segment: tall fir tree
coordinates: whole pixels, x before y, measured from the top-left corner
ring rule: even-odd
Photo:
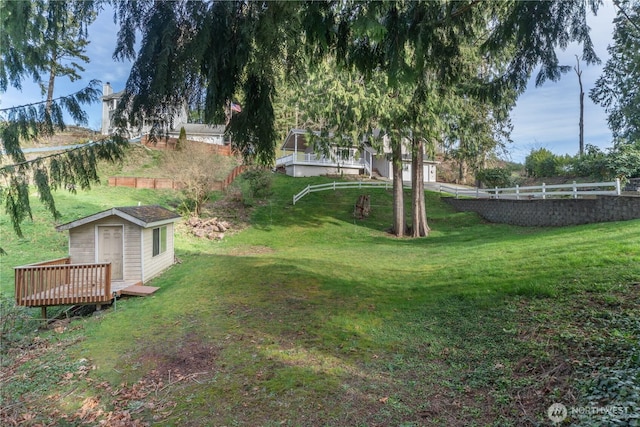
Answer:
[[[27,159],[21,147],[25,142],[43,138],[65,129],[65,113],[77,124],[86,124],[88,119],[83,107],[100,99],[100,83],[92,79],[85,88],[74,93],[58,97],[51,96],[42,101],[0,109],[0,198],[17,234],[22,236],[21,223],[27,218],[32,218],[32,212],[29,191],[31,184],[36,186],[40,200],[55,219],[59,217],[52,191],[62,187],[73,191],[77,188],[87,188],[98,179],[96,170],[98,161],[103,159],[112,161],[122,158],[126,141],[117,136],[61,152]],[[50,1],[16,2],[3,0],[0,5],[2,25],[0,32],[0,93],[5,92],[10,85],[21,91],[23,81],[30,78],[36,83],[42,82],[42,76],[49,76],[53,72],[51,52],[53,45],[62,41],[46,39],[50,31],[60,31],[64,33],[66,27],[73,26],[71,33],[85,41],[87,28],[91,20],[82,18],[70,24],[69,13],[74,12],[83,17],[91,16],[96,6],[93,2],[62,2]],[[70,65],[74,73],[80,69]]]

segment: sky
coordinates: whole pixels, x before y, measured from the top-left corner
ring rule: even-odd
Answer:
[[[511,114],[513,129],[511,135],[513,143],[508,146],[508,160],[524,163],[525,158],[532,150],[545,148],[559,155],[576,155],[579,149],[579,86],[577,74],[573,70],[563,75],[559,82],[547,82],[538,87],[531,81],[527,89],[520,97]],[[113,21],[112,13],[106,11],[101,13],[89,29],[90,43],[86,51],[92,62],[86,64],[82,80],[72,83],[65,78],[56,79],[55,97],[81,90],[92,79],[98,79],[103,83],[110,82],[115,92],[124,89],[132,63],[113,61],[112,56],[116,43],[117,26]],[[611,0],[606,0],[597,15],[588,17],[595,51],[603,62],[599,65],[580,64],[585,95],[584,119],[585,133],[585,144],[591,144],[604,149],[612,146],[612,137],[606,121],[606,113],[602,107],[593,103],[587,94],[594,85],[608,57],[607,46],[612,42],[614,7]],[[24,80],[22,93],[12,89],[0,95],[0,108],[44,100],[37,85]],[[580,46],[573,45],[558,53],[561,65],[576,66],[575,54],[581,55]],[[101,104],[97,103],[86,108],[89,118],[88,127],[99,131],[101,124]]]
[[[510,147],[511,157],[514,161],[523,162],[525,157],[533,150],[545,148],[559,155],[567,154],[576,155],[579,150],[579,119],[580,115],[579,84],[576,72],[572,70],[562,76],[559,82],[547,82],[537,88],[532,78],[526,90],[517,101],[516,107],[512,110],[511,117],[514,126],[511,137],[514,142]],[[595,50],[602,64],[588,66],[581,62],[583,89],[585,93],[584,102],[584,142],[604,149],[612,147],[612,134],[607,125],[607,117],[603,107],[596,104],[589,98],[589,92],[599,77],[608,57],[607,46],[613,42],[613,21],[616,12],[611,0],[605,0],[604,6],[599,9],[597,16],[590,15],[588,19]],[[581,56],[581,48],[576,45],[571,45],[564,51],[557,52],[562,65],[576,66],[575,54]]]

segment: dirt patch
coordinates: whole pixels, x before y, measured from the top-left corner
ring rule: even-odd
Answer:
[[[191,334],[180,341],[173,343],[162,342],[152,346],[148,347],[144,353],[140,355],[140,361],[146,365],[153,366],[157,374],[168,373],[185,376],[193,374],[200,374],[211,370],[215,367],[215,363],[220,349],[211,344],[205,343],[197,335]]]
[[[155,367],[133,385],[122,384],[116,388],[105,382],[94,385],[111,397],[112,410],[107,412],[98,404],[92,405],[84,412],[80,411],[73,415],[75,419],[94,422],[99,421],[100,425],[119,426],[147,426],[152,424],[146,421],[151,420],[154,424],[171,416],[177,404],[174,399],[180,389],[211,375],[215,369],[219,348],[202,342],[196,335],[189,335],[181,341],[174,343],[163,342],[148,348],[139,358],[141,363]]]
[[[230,222],[235,230],[242,230],[249,226],[251,211],[243,204],[240,196],[233,194],[229,194],[224,198],[208,204],[203,208],[203,215],[214,217]]]

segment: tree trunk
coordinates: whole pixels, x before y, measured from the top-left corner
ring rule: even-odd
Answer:
[[[578,77],[580,92],[580,106],[579,129],[579,154],[581,157],[584,153],[584,97],[583,84],[581,78],[582,72],[580,69],[580,64],[578,56],[576,54],[577,65],[574,69]]]
[[[51,66],[49,75],[49,79],[47,89],[47,94],[45,107],[46,115],[51,118],[51,108],[53,99],[54,87],[57,69],[57,56],[54,51],[51,61]]]
[[[412,231],[411,236],[415,238],[428,236],[430,230],[427,223],[424,184],[424,143],[422,138],[415,138],[412,142],[413,153],[412,158]]]
[[[393,180],[393,210],[394,222],[392,232],[398,237],[403,237],[405,230],[404,205],[402,171],[402,148],[400,140],[392,142],[392,158]]]
[[[579,131],[579,154],[582,155],[584,154],[584,93],[582,87],[582,82],[580,82],[580,108]]]
[[[467,167],[467,163],[463,157],[459,157],[459,171],[458,184],[466,184]]]

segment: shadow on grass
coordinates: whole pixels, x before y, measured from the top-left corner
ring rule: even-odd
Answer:
[[[513,409],[513,399],[526,385],[532,397],[525,410],[541,421],[547,396],[530,390],[547,386],[521,370],[532,364],[519,362],[533,355],[542,372],[557,360],[549,347],[520,337],[536,335],[522,330],[539,326],[525,324],[527,300],[543,298],[552,305],[557,297],[592,289],[593,282],[612,283],[640,272],[638,267],[629,268],[635,243],[629,224],[590,225],[560,229],[533,229],[483,224],[468,215],[434,216],[443,227],[427,239],[394,239],[379,233],[358,234],[358,238],[343,240],[345,219],[331,215],[333,208],[303,209],[312,219],[291,225],[294,215],[272,212],[268,227],[304,228],[299,234],[274,233],[275,239],[264,243],[264,228],[239,236],[233,247],[218,246],[215,253],[184,251],[178,254],[183,261],[152,283],[162,289],[154,297],[123,301],[116,312],[91,326],[94,330],[81,346],[101,367],[100,375],[116,384],[145,377],[150,371],[167,369],[162,360],[179,360],[176,342],[216,349],[213,364],[193,363],[207,368],[207,375],[172,391],[178,406],[170,421],[208,420],[214,424],[268,425],[285,420],[291,424],[316,425],[431,423],[438,424],[516,424],[521,411]],[[252,253],[259,241],[266,245]]]
[[[215,367],[203,384],[193,384],[178,391],[174,398],[180,401],[178,413],[217,424],[231,422],[264,425],[285,419],[294,424],[397,424],[426,421],[458,424],[493,422],[502,418],[504,409],[495,398],[511,392],[507,389],[514,362],[526,356],[531,347],[514,336],[513,307],[509,285],[504,283],[487,293],[451,279],[445,265],[426,274],[414,265],[405,270],[384,264],[372,271],[345,263],[307,258],[296,264],[271,254],[256,256],[192,256],[186,253],[182,262],[153,283],[162,289],[154,298],[126,301],[127,308],[104,320],[89,345],[103,348],[120,340],[118,370],[138,360],[149,360],[149,348],[157,356],[163,347],[168,354],[176,352],[170,343],[183,342],[182,335],[217,348]],[[142,376],[144,369],[158,369],[158,364],[137,369]],[[127,326],[132,321],[138,326],[134,332]],[[117,337],[102,333],[117,330]]]

